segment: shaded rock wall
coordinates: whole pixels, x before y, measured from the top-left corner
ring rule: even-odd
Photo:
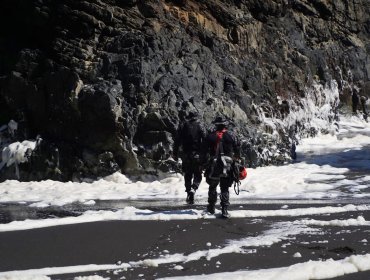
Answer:
[[[353,87],[370,81],[370,4],[368,0],[315,1],[297,0],[207,0],[89,0],[3,0],[0,4],[0,124],[7,124],[12,118],[20,124],[16,136],[3,137],[2,145],[18,140],[33,139],[40,134],[43,142],[20,173],[23,180],[43,179],[49,177],[64,180],[101,176],[117,170],[132,173],[156,169],[170,155],[174,132],[189,110],[199,110],[206,126],[218,114],[223,114],[232,121],[243,142],[243,152],[250,166],[287,162],[291,147],[297,136],[313,131],[297,123],[274,132],[264,123],[266,118],[283,121],[291,108],[303,106],[301,101],[314,86],[330,87],[336,81],[342,102],[348,101]],[[15,177],[13,170],[4,168],[0,173],[2,179]],[[264,156],[264,151],[276,145],[276,152]],[[58,163],[49,159],[54,158],[57,150]],[[50,172],[50,161],[55,172]]]

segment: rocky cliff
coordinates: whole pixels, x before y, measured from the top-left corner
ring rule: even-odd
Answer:
[[[332,121],[339,101],[347,102],[354,87],[366,88],[370,79],[370,1],[364,0],[176,0],[2,0],[0,6],[0,127],[2,152],[1,180],[18,177],[22,180],[38,180],[48,178],[64,180],[103,176],[117,170],[127,173],[136,173],[171,169],[166,160],[170,155],[175,130],[189,110],[198,110],[205,125],[209,126],[216,114],[221,114],[231,120],[243,143],[243,153],[250,166],[284,163],[290,159],[292,147],[300,136],[316,133]],[[325,125],[312,125],[312,119],[320,119]],[[37,139],[33,148],[29,148],[28,140]],[[15,151],[8,146],[17,143]]]

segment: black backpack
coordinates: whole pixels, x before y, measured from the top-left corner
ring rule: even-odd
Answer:
[[[182,137],[182,142],[185,147],[191,148],[191,150],[198,150],[201,143],[199,143],[201,131],[200,130],[200,125],[197,121],[193,121],[191,122],[187,122],[184,124],[181,137]]]
[[[218,180],[222,177],[226,177],[230,176],[230,173],[233,162],[232,158],[224,155],[223,146],[223,133],[217,147],[216,146],[216,151],[215,155],[211,161],[209,170],[208,174],[208,178]]]

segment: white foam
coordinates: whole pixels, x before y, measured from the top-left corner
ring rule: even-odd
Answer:
[[[302,220],[298,221],[298,223],[302,223],[306,225],[327,226],[338,226],[342,227],[355,226],[370,226],[370,222],[365,220],[363,216],[359,216],[355,219],[337,220],[323,221],[310,219],[308,220]]]
[[[258,280],[273,280],[277,279],[292,280],[328,279],[358,272],[370,270],[370,254],[364,255],[354,255],[341,260],[335,261],[331,259],[324,261],[310,261],[293,265],[286,267],[246,271],[240,271],[205,275],[162,278],[158,280],[184,280],[188,279],[197,280],[221,280],[228,279],[247,280],[251,279]]]
[[[23,163],[27,161],[26,153],[29,149],[32,152],[36,147],[36,141],[30,141],[26,140],[22,142],[14,142],[3,148],[2,153],[2,161],[0,164],[0,170],[5,165],[9,167],[13,164],[18,164]]]
[[[51,278],[47,276],[43,275],[9,275],[7,276],[0,276],[0,280],[51,280]]]
[[[316,138],[302,139],[300,144],[297,148],[299,162],[281,166],[273,166],[254,168],[248,168],[248,178],[243,180],[240,190],[239,200],[246,200],[260,198],[298,198],[311,199],[334,198],[353,194],[343,192],[343,185],[346,189],[358,189],[365,185],[370,179],[368,175],[348,179],[345,175],[352,167],[368,169],[370,164],[369,153],[360,153],[352,154],[344,152],[360,149],[370,143],[370,124],[366,124],[355,118],[340,121],[341,131],[337,134],[320,135]],[[185,199],[185,190],[183,178],[179,173],[161,177],[147,176],[135,180],[119,173],[115,173],[102,179],[92,182],[69,182],[65,183],[48,180],[39,182],[22,182],[11,180],[0,183],[0,202],[18,202],[23,201],[34,202],[33,207],[45,207],[51,205],[60,206],[78,201],[84,203],[92,203],[97,200],[149,200],[158,199],[162,200]],[[196,194],[195,199],[206,200],[208,195],[208,186],[204,179]],[[25,142],[18,150],[18,162],[23,161],[26,147],[34,148],[35,142]],[[15,161],[16,156],[11,156],[12,160],[4,160],[7,164]],[[356,193],[361,197],[367,196],[366,194]]]
[[[217,210],[215,215],[206,214],[203,210],[192,209],[163,211],[157,212],[149,210],[135,208],[130,206],[120,210],[114,211],[85,211],[82,215],[75,217],[69,217],[46,219],[15,221],[5,224],[0,224],[0,232],[25,230],[48,227],[93,222],[120,220],[139,220],[143,221],[154,220],[163,220],[161,221],[175,220],[215,219],[214,218],[221,213]],[[315,215],[369,210],[370,206],[364,205],[346,205],[335,207],[331,206],[290,209],[264,210],[237,210],[229,212],[232,218],[251,218],[262,217],[285,216],[292,216]]]
[[[109,278],[104,278],[100,276],[96,275],[91,275],[93,276],[82,276],[74,277],[74,280],[107,280],[111,278],[107,277]]]
[[[20,279],[35,280],[51,279],[46,275],[54,275],[67,274],[89,272],[94,271],[98,271],[120,269],[127,270],[127,268],[131,266],[125,263],[120,265],[111,264],[105,265],[97,265],[93,264],[76,266],[60,267],[51,267],[38,269],[34,269],[19,271],[0,272],[0,280],[16,280]],[[94,280],[105,279],[101,277],[96,279],[91,279]]]
[[[262,280],[273,280],[277,279],[292,280],[327,279],[357,272],[370,270],[370,254],[364,255],[354,255],[341,260],[310,261],[296,264],[286,267],[256,270],[246,270],[233,272],[209,274],[210,275],[198,275],[162,278],[158,280],[184,280],[188,279],[199,280],[206,280],[210,279],[215,280],[232,279],[245,280],[249,279]],[[127,264],[120,265],[90,265],[66,267],[59,267],[38,269],[21,271],[5,272],[0,272],[0,280],[46,280],[50,278],[44,275],[54,275],[70,273],[77,273],[93,271],[110,270],[118,269],[127,270],[128,266]],[[105,278],[80,278],[84,280],[96,280]]]

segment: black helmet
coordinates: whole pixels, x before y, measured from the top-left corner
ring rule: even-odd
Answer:
[[[216,125],[222,124],[226,125],[227,123],[227,122],[223,117],[219,116],[217,116],[213,121],[212,123]]]
[[[191,120],[195,120],[198,119],[199,115],[198,112],[194,111],[190,111],[186,118],[191,121]]]
[[[217,126],[221,126],[221,125],[225,126],[229,123],[221,116],[217,116],[212,123]]]

